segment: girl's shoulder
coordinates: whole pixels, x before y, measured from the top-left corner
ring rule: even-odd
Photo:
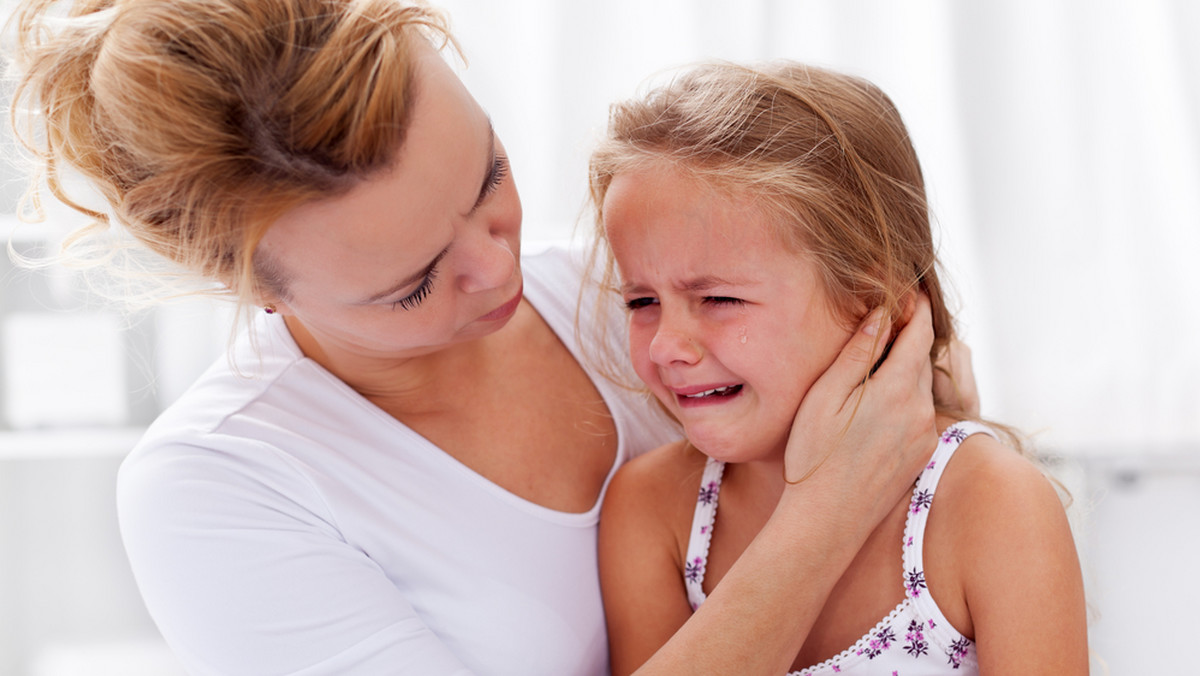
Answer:
[[[648,515],[654,515],[661,521],[668,523],[683,522],[690,523],[691,512],[707,458],[683,439],[659,447],[627,462],[617,471],[606,492],[603,508],[606,515],[622,512],[637,512],[643,519]]]
[[[615,478],[627,483],[635,484],[643,488],[655,487],[666,488],[690,477],[695,477],[694,485],[687,486],[690,490],[698,487],[707,457],[692,446],[685,440],[677,440],[660,446],[629,461],[619,469]]]
[[[953,504],[967,512],[967,516],[1005,515],[1032,509],[1044,509],[1048,506],[1061,511],[1062,503],[1052,483],[1038,462],[987,434],[972,434],[964,439],[947,465],[938,487],[938,498],[944,505]],[[960,509],[949,509],[956,513]]]
[[[962,634],[975,637],[978,608],[994,594],[1013,587],[1005,584],[1031,572],[1029,565],[1048,556],[1054,560],[1061,549],[1074,549],[1063,501],[1055,486],[1038,463],[988,434],[973,434],[965,438],[947,464],[937,488],[925,536],[925,562],[927,578],[947,618]]]

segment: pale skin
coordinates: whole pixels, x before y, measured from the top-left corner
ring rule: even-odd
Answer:
[[[663,161],[615,176],[605,199],[605,229],[620,271],[623,295],[630,308],[630,351],[638,375],[681,422],[692,444],[674,443],[633,461],[621,469],[608,491],[601,522],[601,573],[614,675],[632,673],[647,665],[681,628],[703,614],[727,589],[746,557],[756,554],[757,535],[775,527],[779,502],[800,491],[784,482],[785,467],[812,466],[821,454],[801,451],[789,440],[803,425],[792,425],[789,413],[821,387],[818,379],[844,346],[863,335],[829,309],[812,263],[799,252],[788,251],[751,199],[716,191]],[[981,673],[1086,674],[1088,669],[1085,605],[1079,564],[1064,510],[1055,489],[1033,464],[990,437],[974,434],[964,442],[945,471],[929,521],[924,552],[928,590],[957,631],[976,641]],[[815,665],[847,649],[904,599],[899,554],[910,494],[891,498],[884,518],[863,540],[809,624],[800,627],[780,672]],[[727,462],[704,584],[709,598],[693,616],[682,579],[697,489],[707,454]],[[752,613],[728,618],[728,632],[755,620]],[[918,301],[914,321],[927,309]],[[954,421],[939,417],[939,430]]]
[[[616,432],[594,384],[534,309],[523,298],[519,259],[521,207],[499,143],[484,112],[432,48],[416,47],[416,93],[413,116],[395,166],[366,179],[346,194],[295,208],[271,226],[260,246],[288,283],[286,295],[260,299],[274,305],[304,353],[380,407],[492,482],[536,504],[567,512],[585,512],[597,502],[615,458]],[[859,448],[860,455],[841,453],[803,486],[784,490],[760,535],[725,576],[723,589],[676,633],[644,668],[645,673],[773,673],[788,665],[843,567],[923,465],[934,433],[928,352],[932,337],[927,317],[909,323],[844,436],[848,405],[882,345],[860,330],[817,382],[798,416],[803,429],[788,445],[797,463],[814,449]],[[856,478],[866,466],[878,467],[866,489]]]

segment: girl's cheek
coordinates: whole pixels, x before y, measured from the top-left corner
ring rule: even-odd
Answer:
[[[635,326],[631,326],[629,337],[629,353],[635,371],[639,378],[649,383],[648,379],[653,369],[649,355],[649,345],[652,334]]]

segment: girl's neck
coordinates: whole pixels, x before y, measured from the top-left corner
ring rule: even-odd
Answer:
[[[725,481],[734,483],[739,491],[746,495],[752,494],[760,498],[763,505],[773,510],[787,485],[784,479],[784,468],[783,453],[782,449],[767,459],[726,464],[725,470]]]

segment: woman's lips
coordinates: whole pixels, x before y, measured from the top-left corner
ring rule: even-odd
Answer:
[[[512,299],[501,306],[479,318],[480,321],[493,321],[506,319],[514,313],[519,305],[523,296],[521,288]]]

